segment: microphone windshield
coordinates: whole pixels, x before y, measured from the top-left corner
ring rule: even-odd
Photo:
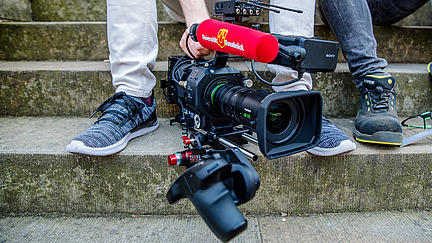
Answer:
[[[198,26],[196,34],[198,41],[202,46],[208,49],[224,52],[229,54],[242,56],[263,63],[268,63],[274,60],[278,54],[279,48],[278,40],[273,35],[246,27],[228,23],[212,19],[207,19]]]

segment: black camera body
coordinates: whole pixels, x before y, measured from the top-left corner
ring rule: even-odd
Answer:
[[[215,135],[221,135],[232,132],[237,126],[241,125],[252,132],[256,132],[256,140],[263,155],[272,159],[300,152],[315,146],[321,134],[322,100],[319,92],[309,91],[292,91],[273,93],[262,90],[256,90],[246,87],[251,81],[243,76],[239,70],[225,65],[217,66],[208,62],[199,62],[183,57],[171,57],[169,63],[169,73],[167,82],[162,86],[168,90],[167,99],[169,103],[179,104],[182,113],[175,120],[186,125],[188,129],[215,133]],[[235,139],[237,143],[243,144],[248,142],[240,139]]]
[[[176,75],[182,80],[178,83],[173,80],[173,78],[168,77],[167,87],[168,91],[167,99],[170,104],[181,104],[182,113],[186,116],[186,121],[189,128],[193,129],[195,128],[210,131],[220,129],[229,128],[238,124],[230,118],[223,115],[212,106],[212,92],[215,87],[223,83],[241,87],[243,82],[247,80],[239,70],[226,66],[218,68],[212,67],[206,64],[190,64],[187,62],[178,68],[176,74],[172,73],[174,67],[182,57],[175,56],[169,58],[169,73]],[[191,61],[190,59],[185,59]]]

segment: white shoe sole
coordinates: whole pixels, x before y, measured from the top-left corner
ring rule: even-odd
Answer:
[[[146,127],[135,132],[126,134],[126,136],[115,144],[106,147],[100,148],[94,148],[85,146],[83,142],[75,140],[71,141],[66,147],[66,151],[71,153],[88,156],[105,156],[114,154],[124,149],[129,141],[135,138],[146,134],[156,130],[160,126],[157,120],[156,124],[150,127]]]
[[[356,149],[356,147],[355,143],[349,140],[343,140],[338,147],[334,148],[328,148],[330,149],[324,148],[315,147],[306,151],[309,152],[309,153],[320,156],[333,156],[346,153],[352,151]]]

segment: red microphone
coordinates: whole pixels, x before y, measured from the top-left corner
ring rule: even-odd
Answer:
[[[228,23],[212,19],[207,19],[197,26],[196,33],[191,27],[191,32],[195,35],[199,43],[204,47],[208,49],[224,52],[229,54],[242,56],[263,63],[268,63],[274,60],[278,54],[279,48],[278,40],[272,35],[246,27]]]

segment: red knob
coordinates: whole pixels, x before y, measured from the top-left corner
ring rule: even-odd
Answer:
[[[180,156],[177,152],[176,154],[169,155],[168,158],[168,164],[171,166],[179,164],[181,161],[181,154]]]
[[[182,137],[184,144],[187,145],[192,144],[192,139],[189,138],[185,136],[183,137]]]

